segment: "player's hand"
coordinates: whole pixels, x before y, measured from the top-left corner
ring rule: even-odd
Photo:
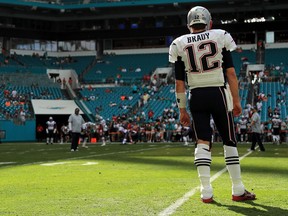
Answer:
[[[189,115],[187,111],[185,111],[187,110],[182,108],[178,109],[180,110],[180,123],[184,126],[190,126],[191,124],[191,120]]]
[[[242,112],[242,109],[240,103],[241,102],[235,102],[237,103],[233,102],[233,106],[234,104],[233,109],[233,115],[237,117],[238,115],[239,117]]]

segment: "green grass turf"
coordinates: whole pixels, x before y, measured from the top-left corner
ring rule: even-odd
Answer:
[[[70,146],[66,144],[49,145],[33,143],[5,143],[0,145],[0,215],[9,215],[30,216],[35,215],[84,216],[105,215],[110,216],[121,215],[157,215],[181,198],[188,192],[199,185],[196,169],[193,164],[193,159],[194,146],[186,147],[179,143],[163,143],[127,145],[112,144],[102,147],[98,144],[90,145],[88,149],[80,148],[80,152],[69,152]],[[240,215],[262,216],[279,215],[288,215],[287,197],[288,187],[287,181],[288,149],[286,144],[277,146],[270,144],[266,144],[266,152],[253,152],[241,161],[243,181],[247,189],[256,193],[258,200],[243,202],[231,202],[231,184],[227,171],[213,181],[215,204],[205,204],[200,201],[199,191],[172,211],[172,215],[186,216],[193,215],[219,215],[223,216]],[[212,154],[213,159],[211,169],[211,176],[224,168],[223,148],[221,144],[214,144]],[[240,156],[246,154],[249,146],[243,144],[238,147]]]

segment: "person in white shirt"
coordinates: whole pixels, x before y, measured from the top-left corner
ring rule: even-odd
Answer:
[[[261,123],[261,118],[257,111],[257,109],[258,108],[255,107],[251,108],[252,113],[253,113],[251,117],[251,124],[250,124],[252,135],[252,141],[251,150],[254,151],[255,149],[256,144],[258,144],[261,151],[265,152],[265,148],[262,142],[262,138],[261,136],[262,132]]]
[[[69,116],[68,123],[69,131],[70,131],[72,135],[71,136],[71,152],[78,151],[78,144],[80,136],[80,134],[82,130],[82,126],[85,122],[82,116],[79,114],[80,110],[79,108],[76,108],[74,113]]]

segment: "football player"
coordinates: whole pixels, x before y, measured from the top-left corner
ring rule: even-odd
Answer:
[[[273,115],[272,122],[272,138],[273,144],[275,144],[279,145],[280,143],[280,138],[281,122],[282,122],[281,119],[280,119],[278,114],[274,114],[276,115]]]
[[[47,136],[46,141],[46,145],[50,144],[48,143],[53,144],[54,138],[57,131],[56,124],[56,123],[53,119],[53,117],[49,117],[49,119],[46,123],[46,132]]]
[[[248,142],[247,129],[248,129],[247,126],[248,122],[247,118],[245,118],[244,114],[243,116],[242,114],[241,119],[239,119],[240,129],[240,141],[243,142],[245,141]]]
[[[238,82],[232,59],[231,53],[237,47],[232,37],[227,31],[219,29],[211,29],[212,25],[212,21],[210,13],[205,7],[197,6],[191,9],[187,16],[187,26],[190,32],[175,39],[170,46],[169,51],[169,61],[175,66],[175,77],[176,99],[180,113],[180,123],[184,126],[190,126],[191,120],[186,108],[186,83],[189,89],[190,98],[189,103],[193,121],[193,125],[196,139],[195,158],[195,163],[201,183],[201,198],[204,203],[208,203],[213,202],[213,190],[210,181],[211,149],[211,141],[212,131],[210,127],[210,115],[212,115],[223,141],[224,152],[226,167],[229,172],[232,183],[232,201],[255,200],[255,194],[248,192],[245,188],[241,178],[241,173],[239,157],[237,147],[237,141],[235,135],[233,117],[241,114],[241,107],[238,90]]]

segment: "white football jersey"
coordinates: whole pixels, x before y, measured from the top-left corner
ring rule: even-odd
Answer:
[[[190,89],[201,87],[216,86],[223,86],[225,81],[222,66],[223,58],[222,51],[225,47],[227,51],[232,51],[236,49],[236,45],[233,39],[229,33],[223,30],[219,29],[213,29],[198,33],[192,33],[183,35],[175,39],[170,46],[169,53],[169,62],[174,63],[177,61],[177,57],[180,56],[185,66],[185,70],[187,77],[187,82]]]
[[[282,120],[281,122],[281,119],[277,118],[273,118],[272,120],[272,124],[273,128],[280,128],[281,124]]]
[[[50,120],[46,122],[47,128],[49,130],[54,130],[54,129],[56,126],[56,122],[52,120],[51,122]]]
[[[244,119],[240,119],[239,122],[241,130],[242,129],[247,129],[247,125],[248,121],[245,117]]]

